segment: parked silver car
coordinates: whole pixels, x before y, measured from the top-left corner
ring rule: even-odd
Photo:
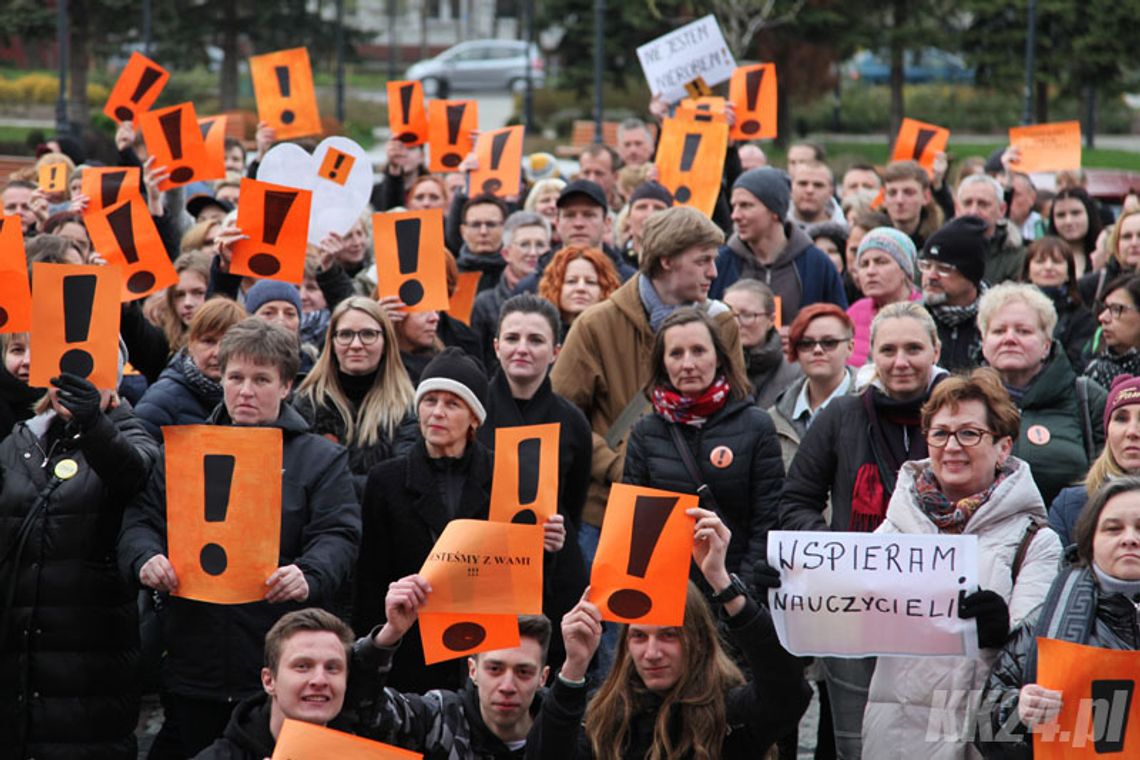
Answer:
[[[426,96],[445,97],[449,91],[488,91],[508,89],[518,93],[526,88],[527,45],[525,41],[492,39],[464,41],[444,51],[435,57],[414,63],[406,72],[406,79],[423,81]],[[541,87],[544,82],[544,62],[535,45],[531,44],[529,49],[534,87]]]

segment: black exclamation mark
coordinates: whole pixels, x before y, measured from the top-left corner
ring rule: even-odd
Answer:
[[[680,163],[680,172],[690,172],[696,157],[701,140],[701,134],[687,134],[684,141]],[[689,201],[692,196],[692,190],[686,185],[683,184],[679,186],[674,194],[675,199],[681,203],[685,203]]]
[[[205,522],[224,522],[226,518],[235,464],[235,457],[231,455],[214,455],[208,454],[203,456],[204,510]],[[216,543],[206,543],[200,551],[200,563],[203,571],[212,576],[218,576],[225,572],[228,564],[227,554],[224,548]]]
[[[169,147],[172,159],[177,161],[182,159],[182,132],[181,127],[184,111],[180,108],[163,115],[158,118]],[[175,168],[170,171],[170,180],[177,183],[189,182],[194,177],[194,171],[189,167],[184,166]]]
[[[524,507],[512,517],[511,522],[518,524],[537,524],[538,520],[535,511],[525,506],[534,503],[537,498],[538,494],[541,453],[541,440],[536,438],[530,438],[519,441],[517,451],[518,475],[518,504]]]
[[[113,172],[106,172],[101,175],[100,182],[100,189],[102,204],[103,207],[113,206],[117,202],[121,188],[126,175],[126,171],[117,171]]]
[[[49,167],[50,171],[49,186],[54,188],[56,185],[56,181],[57,173],[60,168],[58,164],[53,164]]]
[[[291,93],[290,73],[288,66],[276,66],[275,71],[280,91],[283,98],[291,98]],[[280,116],[282,123],[287,125],[292,123],[295,119],[295,113],[290,109],[284,109]]]
[[[400,89],[400,97],[402,110],[401,114],[404,125],[409,125],[410,121],[410,111],[412,103],[412,98],[415,87],[413,84],[403,85]],[[405,131],[398,136],[399,140],[406,143],[410,143],[415,142],[416,138],[415,134],[409,131]]]
[[[756,70],[746,72],[745,77],[746,103],[749,114],[754,115],[765,71],[764,67]],[[761,123],[753,117],[744,121],[741,125],[741,132],[750,135],[759,132],[761,128]]]
[[[915,146],[912,158],[919,162],[927,146],[932,139],[937,134],[935,130],[919,128],[915,141]]]
[[[1092,680],[1090,694],[1092,702],[1094,747],[1096,754],[1122,753],[1125,747],[1126,731],[1135,685],[1134,680]]]
[[[418,269],[418,260],[421,223],[421,219],[403,219],[395,222],[395,234],[396,238],[399,273],[403,275],[414,274]],[[400,285],[398,292],[401,301],[408,306],[413,306],[419,303],[424,297],[424,287],[417,279],[408,279]]]
[[[133,93],[130,97],[130,102],[137,103],[155,83],[160,78],[162,71],[148,66],[143,72]],[[120,105],[115,110],[116,117],[121,121],[127,121],[134,119],[134,113],[132,109],[124,105]]]
[[[98,278],[94,275],[71,275],[63,278],[64,336],[65,344],[82,343],[88,339],[93,306]],[[59,362],[60,371],[74,374],[86,378],[94,368],[94,360],[90,353],[80,348],[73,348],[63,353]]]
[[[127,261],[128,265],[138,264],[139,259],[133,233],[132,204],[129,202],[107,215],[107,220],[115,237],[120,249]],[[127,282],[127,289],[133,293],[143,293],[151,289],[155,283],[155,276],[150,272],[145,270],[132,273]]]
[[[676,497],[647,496],[636,496],[627,573],[631,576],[644,578],[659,538],[678,500]],[[652,600],[646,593],[633,589],[620,589],[612,594],[607,601],[608,608],[618,616],[628,619],[638,619],[652,610]]]
[[[448,144],[453,146],[458,142],[459,133],[466,107],[465,103],[446,106],[446,113],[448,132]],[[441,164],[450,168],[457,167],[462,161],[463,157],[454,151],[445,154],[440,160]]]
[[[510,132],[505,132],[496,135],[492,138],[491,161],[490,171],[497,171],[505,148],[510,136]],[[493,193],[499,190],[502,186],[502,182],[497,178],[491,178],[484,181],[482,188],[484,193]]]
[[[337,173],[344,161],[345,155],[338,153],[334,158],[334,164],[333,169],[329,172],[328,177],[331,180],[336,179]]]
[[[701,103],[696,106],[697,113],[694,118],[694,121],[705,122],[711,122],[712,120],[711,105],[707,103]]]
[[[264,218],[262,240],[269,245],[276,245],[280,233],[297,193],[274,191],[266,191],[264,199]],[[281,265],[276,256],[268,252],[261,252],[251,256],[248,263],[250,270],[259,275],[266,276],[274,274],[280,270]]]

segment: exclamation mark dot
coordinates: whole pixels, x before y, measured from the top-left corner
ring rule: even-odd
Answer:
[[[235,457],[231,455],[207,455],[203,456],[204,518],[207,523],[224,522],[227,514],[235,462]],[[203,571],[212,576],[218,576],[225,572],[228,565],[227,553],[221,545],[212,542],[204,545],[200,552],[200,563]]]

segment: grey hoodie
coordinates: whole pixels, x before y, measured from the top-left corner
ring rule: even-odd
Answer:
[[[804,253],[812,244],[805,232],[792,222],[784,222],[784,230],[788,239],[785,248],[777,256],[771,265],[760,264],[751,248],[735,233],[728,239],[727,246],[740,260],[740,279],[749,278],[756,279],[769,285],[775,295],[781,297],[781,310],[784,324],[789,324],[800,310],[803,288],[799,273],[794,265],[795,259]]]

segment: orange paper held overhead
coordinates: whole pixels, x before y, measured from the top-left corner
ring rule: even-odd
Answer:
[[[520,638],[517,615],[478,614],[472,613],[421,613],[418,617],[418,624],[425,657],[425,664],[429,665],[482,652],[511,648],[519,646]]]
[[[490,504],[489,521],[541,525],[557,512],[559,488],[559,450],[560,422],[550,424],[496,428],[495,433],[494,462]]]
[[[19,333],[29,331],[31,322],[31,293],[24,247],[21,217],[15,216],[0,216],[0,333]]]
[[[542,574],[543,528],[539,526],[497,523],[481,520],[458,519],[448,523],[419,572],[434,589],[420,612],[441,612],[495,614],[540,614],[542,602]]]
[[[241,183],[237,225],[249,239],[235,243],[230,269],[231,273],[260,278],[266,278],[301,284],[303,277],[312,199],[312,191],[243,178]]]
[[[1072,170],[1080,169],[1082,160],[1081,129],[1079,121],[1070,121],[1010,128],[1009,133],[1010,145],[1020,149],[1019,161],[1010,164],[1016,171],[1027,173]]]
[[[1062,707],[1055,723],[1037,725],[1033,732],[1033,757],[1037,760],[1071,760],[1083,758],[1140,758],[1140,696],[1136,692],[1137,674],[1140,670],[1140,652],[1129,650],[1111,650],[1037,637],[1037,683],[1042,687],[1062,692]]]
[[[422,760],[421,754],[373,741],[318,725],[286,718],[277,739],[272,760],[370,760]]]
[[[521,164],[525,128],[521,126],[514,126],[481,133],[475,144],[475,153],[479,168],[471,172],[469,179],[469,194],[473,196],[482,193],[489,193],[501,198],[505,198],[518,195],[520,190]]]
[[[31,364],[28,384],[33,387],[47,388],[51,377],[67,372],[86,378],[99,389],[117,388],[121,280],[121,272],[117,267],[34,263],[32,271]]]
[[[174,595],[219,604],[238,604],[262,600],[267,592],[266,581],[277,568],[280,551],[282,473],[282,433],[278,428],[201,425],[163,426],[167,490],[167,534],[168,556],[180,583]]]
[[[225,162],[225,144],[227,119],[225,115],[198,118],[199,127],[205,144],[207,160],[202,169],[202,176],[206,179],[225,179],[226,175]]]
[[[610,492],[596,555],[592,566],[589,597],[598,607],[604,619],[624,623],[666,626],[681,626],[683,622],[695,522],[685,511],[698,505],[698,496],[615,483]]]
[[[169,177],[157,186],[163,191],[201,180],[209,179],[210,162],[193,103],[184,103],[168,108],[145,112],[139,117],[139,125],[147,150],[154,159],[154,167],[165,167]]]
[[[122,301],[135,300],[177,283],[179,278],[169,258],[157,228],[145,203],[138,196],[131,196],[110,207],[85,211],[83,218],[95,250],[105,257],[109,264],[122,269],[123,289],[120,297]]]
[[[675,117],[682,120],[721,123],[727,124],[726,100],[720,97],[708,96],[709,97],[691,98],[682,99],[675,112]]]
[[[165,68],[138,52],[133,52],[115,84],[103,109],[104,114],[118,123],[126,121],[136,121],[139,115],[151,108],[170,78],[170,74]]]
[[[470,325],[470,319],[474,301],[477,294],[479,282],[483,272],[475,271],[473,272],[459,272],[455,290],[449,297],[449,303],[447,313],[465,324]]]
[[[250,57],[250,70],[258,112],[258,120],[266,122],[275,130],[276,139],[281,140],[321,134],[322,130],[312,75],[310,59],[306,48],[301,47]]]
[[[455,172],[464,159],[474,148],[472,133],[478,128],[478,102],[473,100],[433,100],[428,103],[429,171],[434,173]]]
[[[389,81],[387,86],[389,127],[392,138],[400,141],[409,146],[421,145],[428,140],[428,117],[424,103],[424,96],[422,83],[418,81]]]
[[[141,170],[137,167],[102,167],[98,168],[83,168],[81,178],[81,193],[89,198],[85,214],[114,205],[128,198],[143,198],[140,186]]]
[[[728,139],[728,124],[665,119],[655,161],[659,174],[659,182],[672,192],[677,203],[690,206],[711,217],[719,193]]]
[[[410,312],[446,310],[449,304],[447,287],[443,215],[442,209],[428,209],[417,211],[375,213],[373,217],[373,234],[377,272],[377,284],[380,297],[397,296]]]
[[[915,160],[931,175],[937,154],[946,151],[950,134],[946,128],[908,118],[904,118],[897,136],[892,157],[892,161]]]
[[[735,108],[735,122],[730,131],[730,139],[737,140],[771,139],[778,136],[777,114],[778,90],[776,63],[765,63],[735,68],[730,80],[729,97]]]
[[[68,165],[61,160],[45,162],[38,167],[38,188],[46,193],[58,193],[65,192],[68,187]]]

